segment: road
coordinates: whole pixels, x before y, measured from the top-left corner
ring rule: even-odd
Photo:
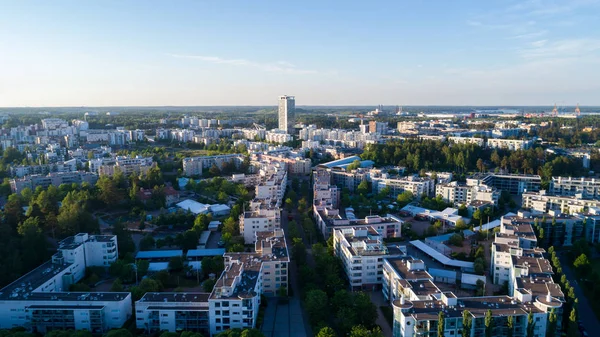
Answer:
[[[578,315],[588,333],[591,335],[595,335],[594,331],[600,334],[600,324],[595,314],[590,305],[588,300],[580,286],[574,273],[570,266],[566,253],[560,252],[558,254],[563,272],[573,287],[579,302],[578,307]]]
[[[301,301],[301,292],[298,279],[298,271],[295,263],[293,261],[289,266],[289,284],[292,290],[293,294],[293,298],[297,299],[300,303],[302,315],[304,326],[306,332],[306,336],[314,336],[312,329],[308,320],[308,317],[304,308]],[[292,243],[288,233],[288,214],[287,210],[283,209],[282,212],[281,223],[281,227],[284,231],[286,238],[286,242],[288,249],[291,255],[292,247]],[[307,260],[312,260],[312,256],[308,253]],[[303,236],[303,232],[301,228],[298,229]],[[314,267],[314,260],[313,262],[313,269]],[[293,214],[297,217],[297,214]],[[298,213],[294,211],[293,213]]]

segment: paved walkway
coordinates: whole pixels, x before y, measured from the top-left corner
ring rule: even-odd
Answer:
[[[380,308],[380,307],[385,305],[389,305],[385,300],[381,291],[376,291],[374,292],[369,292],[370,297],[372,303],[376,305],[378,314],[378,318],[377,319],[376,324],[380,326],[384,336],[388,337],[392,337],[392,329],[385,318]]]
[[[268,305],[265,312],[263,325],[261,331],[267,337],[305,337],[307,336],[305,328],[299,299],[295,298],[290,298],[288,304],[279,304],[277,299],[269,299]]]

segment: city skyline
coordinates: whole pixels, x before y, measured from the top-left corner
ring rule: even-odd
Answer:
[[[60,1],[51,5],[38,1],[24,3],[6,2],[0,15],[0,107],[100,106],[195,106],[276,105],[275,98],[289,92],[301,98],[302,105],[444,105],[469,106],[486,105],[511,106],[528,105],[591,106],[600,104],[595,94],[600,87],[593,79],[600,74],[600,35],[596,18],[600,8],[598,0],[556,1],[519,1],[399,3],[388,1],[370,4],[359,2],[308,2],[286,4],[282,9],[276,2],[266,1],[250,4],[242,2],[216,3],[181,2],[178,6],[157,2],[146,3],[109,1],[101,4]]]

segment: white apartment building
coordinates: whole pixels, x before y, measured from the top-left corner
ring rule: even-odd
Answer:
[[[29,175],[22,178],[12,179],[9,182],[11,187],[11,191],[15,193],[20,193],[23,189],[27,188],[34,190],[39,186],[45,189],[51,185],[57,187],[58,187],[62,184],[80,184],[86,182],[93,186],[97,182],[98,176],[92,173],[81,171],[76,171],[74,172],[54,172],[47,175]]]
[[[265,132],[265,140],[268,142],[282,143],[286,143],[292,141],[293,137],[285,131],[283,130],[270,130]]]
[[[393,335],[411,337],[438,334],[438,316],[441,311],[444,315],[444,325],[443,330],[445,336],[460,336],[464,329],[463,322],[463,315],[467,314],[471,321],[469,336],[479,336],[485,334],[485,316],[490,311],[494,322],[492,332],[492,336],[504,336],[509,335],[507,320],[510,316],[513,322],[511,336],[525,336],[528,325],[528,315],[531,314],[535,323],[532,327],[534,336],[542,337],[546,335],[549,313],[554,310],[559,320],[554,331],[548,335],[558,336],[561,330],[562,304],[565,299],[560,287],[551,280],[552,270],[548,261],[542,257],[543,250],[535,248],[536,238],[530,225],[515,224],[511,216],[502,219],[501,232],[496,234],[496,241],[492,247],[492,268],[495,283],[509,282],[509,296],[460,297],[450,292],[439,292],[437,287],[427,290],[427,286],[419,287],[418,294],[402,292],[399,299],[393,301],[394,318]],[[405,288],[410,282],[399,280],[400,288]],[[405,264],[399,267],[406,268]]]
[[[454,203],[456,205],[464,204],[468,205],[475,201],[480,201],[492,203],[492,204],[497,206],[500,195],[500,191],[492,187],[485,185],[480,185],[470,186],[455,181],[445,184],[436,184],[436,195],[441,196],[445,201]]]
[[[209,298],[210,326],[211,336],[226,330],[237,328],[242,329],[255,327],[259,309],[261,294],[270,295],[276,294],[279,288],[283,287],[287,289],[289,256],[283,232],[281,230],[263,234],[258,234],[255,246],[256,253],[228,253],[224,254],[225,262],[225,269],[216,284]]]
[[[383,275],[383,259],[389,255],[388,249],[383,242],[383,236],[378,233],[372,226],[352,226],[343,228],[335,228],[333,231],[333,240],[334,254],[341,258],[344,268],[352,289],[369,289],[381,286]]]
[[[284,95],[279,97],[278,106],[278,129],[289,133],[293,132],[293,128],[295,121],[295,96],[290,96]]]
[[[10,329],[16,327],[24,327],[29,331],[41,333],[57,329],[85,330],[95,333],[103,333],[113,328],[120,328],[132,315],[131,293],[117,292],[69,292],[69,286],[84,278],[86,267],[96,266],[107,267],[118,258],[116,236],[92,235],[81,233],[59,242],[58,251],[53,255],[52,259],[0,290],[0,329]]]
[[[379,177],[371,177],[373,191],[377,193],[386,187],[390,189],[390,196],[394,198],[406,191],[411,192],[416,198],[420,198],[422,195],[431,196],[435,193],[435,183],[432,179],[415,176],[401,177],[390,177],[386,172]]]
[[[58,118],[47,118],[41,120],[43,130],[44,129],[55,129],[64,128],[68,127],[68,122],[62,119]]]
[[[240,232],[243,236],[246,244],[252,244],[256,238],[256,233],[263,231],[271,231],[280,228],[281,222],[281,210],[277,207],[272,207],[265,203],[259,203],[257,200],[252,201],[250,206],[251,210],[243,213],[239,219]]]
[[[184,158],[182,162],[183,164],[183,171],[186,176],[202,175],[203,170],[208,170],[214,163],[220,170],[225,163],[233,162],[236,167],[240,166],[244,159],[244,156],[240,154],[227,154],[225,155],[206,156],[196,157],[192,157]]]
[[[302,174],[306,175],[311,173],[312,167],[312,163],[311,159],[294,157],[292,158],[285,157],[282,155],[275,155],[261,154],[258,156],[261,161],[269,163],[285,163],[289,174],[292,175]]]
[[[600,200],[588,199],[584,199],[582,193],[577,193],[573,196],[569,196],[553,195],[547,194],[545,190],[542,190],[537,193],[533,192],[527,192],[522,194],[522,204],[523,208],[529,209],[533,212],[542,213],[548,213],[552,210],[570,214],[579,213],[586,209],[600,207]]]
[[[579,177],[580,178],[572,177],[552,177],[549,190],[549,194],[560,196],[574,196],[579,193],[584,199],[600,199],[600,179]]]
[[[331,180],[331,176],[329,171],[323,169],[319,169],[314,171],[313,178],[313,204],[318,205],[329,206],[335,208],[339,208],[340,198],[340,191],[339,187],[330,184]]]
[[[423,261],[407,256],[405,257],[389,258],[385,258],[383,262],[383,273],[382,292],[387,302],[392,303],[403,296],[407,299],[412,300],[428,299],[429,295],[441,292],[433,282],[433,277],[427,272],[426,267]]]
[[[460,137],[457,136],[453,137],[448,137],[448,140],[455,143],[460,144],[474,144],[483,147],[485,143],[484,139],[483,138],[469,137]]]
[[[165,331],[175,332],[180,331],[190,331],[199,332],[206,336],[210,336],[209,315],[209,304],[208,299],[211,293],[174,293],[162,292],[160,293],[147,293],[139,300],[135,302],[136,316],[136,328],[144,330],[146,334],[150,334]]]
[[[533,140],[521,140],[509,139],[493,138],[489,138],[486,144],[488,148],[499,149],[505,149],[514,151],[519,150],[523,150],[531,148],[533,144]]]

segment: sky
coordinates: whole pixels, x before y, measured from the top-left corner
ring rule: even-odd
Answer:
[[[343,1],[327,0],[279,1],[245,0],[185,1],[122,0],[84,1],[28,1],[0,0],[0,106],[105,106],[276,105],[278,95],[295,95],[297,105],[499,105],[600,105],[600,0],[471,0],[435,0]]]

